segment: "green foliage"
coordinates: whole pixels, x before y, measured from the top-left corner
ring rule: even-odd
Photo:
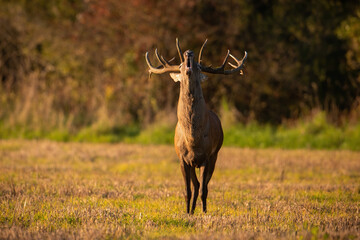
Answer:
[[[139,127],[135,126],[117,127],[104,127],[100,126],[98,127],[94,126],[82,129],[71,139],[72,141],[89,142],[115,142],[126,141],[127,138],[132,138],[138,135],[139,133]]]
[[[256,148],[261,148],[272,147],[290,149],[300,148],[319,149],[342,149],[359,150],[360,139],[359,138],[359,128],[360,124],[341,127],[336,127],[328,123],[324,112],[319,112],[311,119],[307,121],[303,120],[297,122],[295,126],[290,127],[282,126],[276,127],[268,125],[261,125],[254,123],[246,125],[236,125],[225,129],[225,137],[224,144],[230,146],[234,146]]]
[[[263,148],[273,146],[273,130],[271,126],[260,126],[256,123],[252,123],[248,125],[238,125],[230,127],[224,131],[224,145],[233,146],[238,146],[254,148],[257,147]]]
[[[328,123],[325,112],[319,112],[312,117],[305,120],[300,120],[291,126],[282,125],[277,127],[269,125],[263,125],[253,122],[246,125],[242,124],[228,124],[231,119],[231,109],[226,110],[222,110],[222,115],[229,119],[225,121],[224,130],[224,145],[251,148],[273,148],[296,149],[302,148],[311,149],[344,149],[360,151],[360,124],[349,124],[342,127],[337,127]],[[57,141],[61,141],[92,142],[96,143],[103,142],[109,142],[113,143],[118,142],[148,144],[173,144],[174,139],[175,125],[160,121],[160,123],[155,123],[143,129],[138,125],[133,125],[113,127],[111,125],[98,123],[75,132],[71,132],[65,129],[53,129],[48,132],[29,128],[19,125],[10,127],[0,123],[0,138],[5,139],[17,138],[34,139],[39,139],[44,138]]]
[[[173,126],[169,126],[165,124],[161,125],[155,124],[150,126],[149,126],[144,130],[140,132],[140,134],[134,137],[129,137],[125,138],[125,142],[130,143],[151,144],[173,144],[174,138],[174,131],[175,127]]]

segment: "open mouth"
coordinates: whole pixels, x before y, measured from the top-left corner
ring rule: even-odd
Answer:
[[[184,53],[185,61],[185,70],[187,75],[191,75],[192,71],[193,59],[193,52],[189,50],[188,50]]]

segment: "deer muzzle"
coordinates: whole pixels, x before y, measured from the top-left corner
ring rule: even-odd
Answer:
[[[186,73],[189,77],[192,73],[193,69],[193,61],[194,53],[192,51],[188,50],[184,53],[185,70]]]

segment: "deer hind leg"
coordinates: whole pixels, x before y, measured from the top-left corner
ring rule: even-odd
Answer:
[[[202,201],[203,211],[205,214],[207,210],[207,202],[208,188],[208,184],[213,174],[217,157],[217,153],[210,157],[205,166],[201,166],[200,169],[200,196]]]
[[[192,197],[192,201],[191,214],[195,214],[194,213],[196,206],[196,202],[198,197],[200,184],[197,178],[195,170],[195,167],[191,167],[190,172],[191,179],[193,184],[194,193]]]
[[[183,160],[182,159],[181,168],[181,169],[185,184],[185,194],[186,208],[186,212],[189,213],[190,213],[190,204],[192,192],[191,193],[190,178],[190,171],[191,167]]]

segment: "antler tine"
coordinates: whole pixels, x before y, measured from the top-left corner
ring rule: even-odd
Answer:
[[[157,71],[155,70],[159,70],[157,68],[153,67],[150,61],[149,57],[149,53],[147,52],[146,51],[145,57],[147,64],[149,68],[149,72],[150,74],[154,71],[153,70]]]
[[[241,69],[243,65],[245,60],[246,60],[247,56],[247,52],[245,50],[244,58],[243,56],[242,60],[238,60],[237,58],[230,54],[230,58],[231,56],[235,61],[237,64],[238,65],[234,65],[229,62],[227,63],[234,68],[235,69],[229,70],[234,72],[239,70],[237,69],[240,68],[240,74],[242,74],[242,70]]]
[[[174,59],[174,58],[169,61],[168,61],[162,56],[160,56],[162,60],[163,61],[167,64],[164,65],[169,66],[170,65],[170,61]]]
[[[162,65],[162,66],[167,67],[171,66],[170,63],[171,60],[172,62],[175,58],[175,57],[171,59],[168,61],[162,56],[158,54],[158,50],[156,48],[155,53],[158,60]]]
[[[181,62],[181,63],[184,62],[184,57],[180,47],[178,38],[176,38],[176,45],[179,55]]]
[[[148,55],[150,54],[147,52],[146,51],[145,57],[147,64],[149,67],[149,68],[153,68],[152,64],[151,63]]]
[[[200,50],[198,59],[198,63],[201,64],[202,53],[205,46],[208,40],[209,39],[206,39],[202,46]]]
[[[165,67],[166,66],[166,62],[164,58],[163,57],[159,55],[157,48],[156,47],[155,52],[156,57],[158,60],[162,65],[163,66]]]
[[[240,61],[235,57],[231,54],[230,53],[230,57],[234,59],[232,60],[236,60],[235,61],[238,65]],[[233,63],[228,62],[228,64],[234,68],[236,68],[238,67],[232,64]]]
[[[224,59],[223,63],[220,68],[224,69],[227,61],[229,57],[230,53],[230,49],[229,51],[228,49],[226,57]]]
[[[170,63],[171,62],[176,59],[175,58],[174,56],[173,58],[167,61],[167,60],[163,58],[163,60],[167,62],[169,65]]]

